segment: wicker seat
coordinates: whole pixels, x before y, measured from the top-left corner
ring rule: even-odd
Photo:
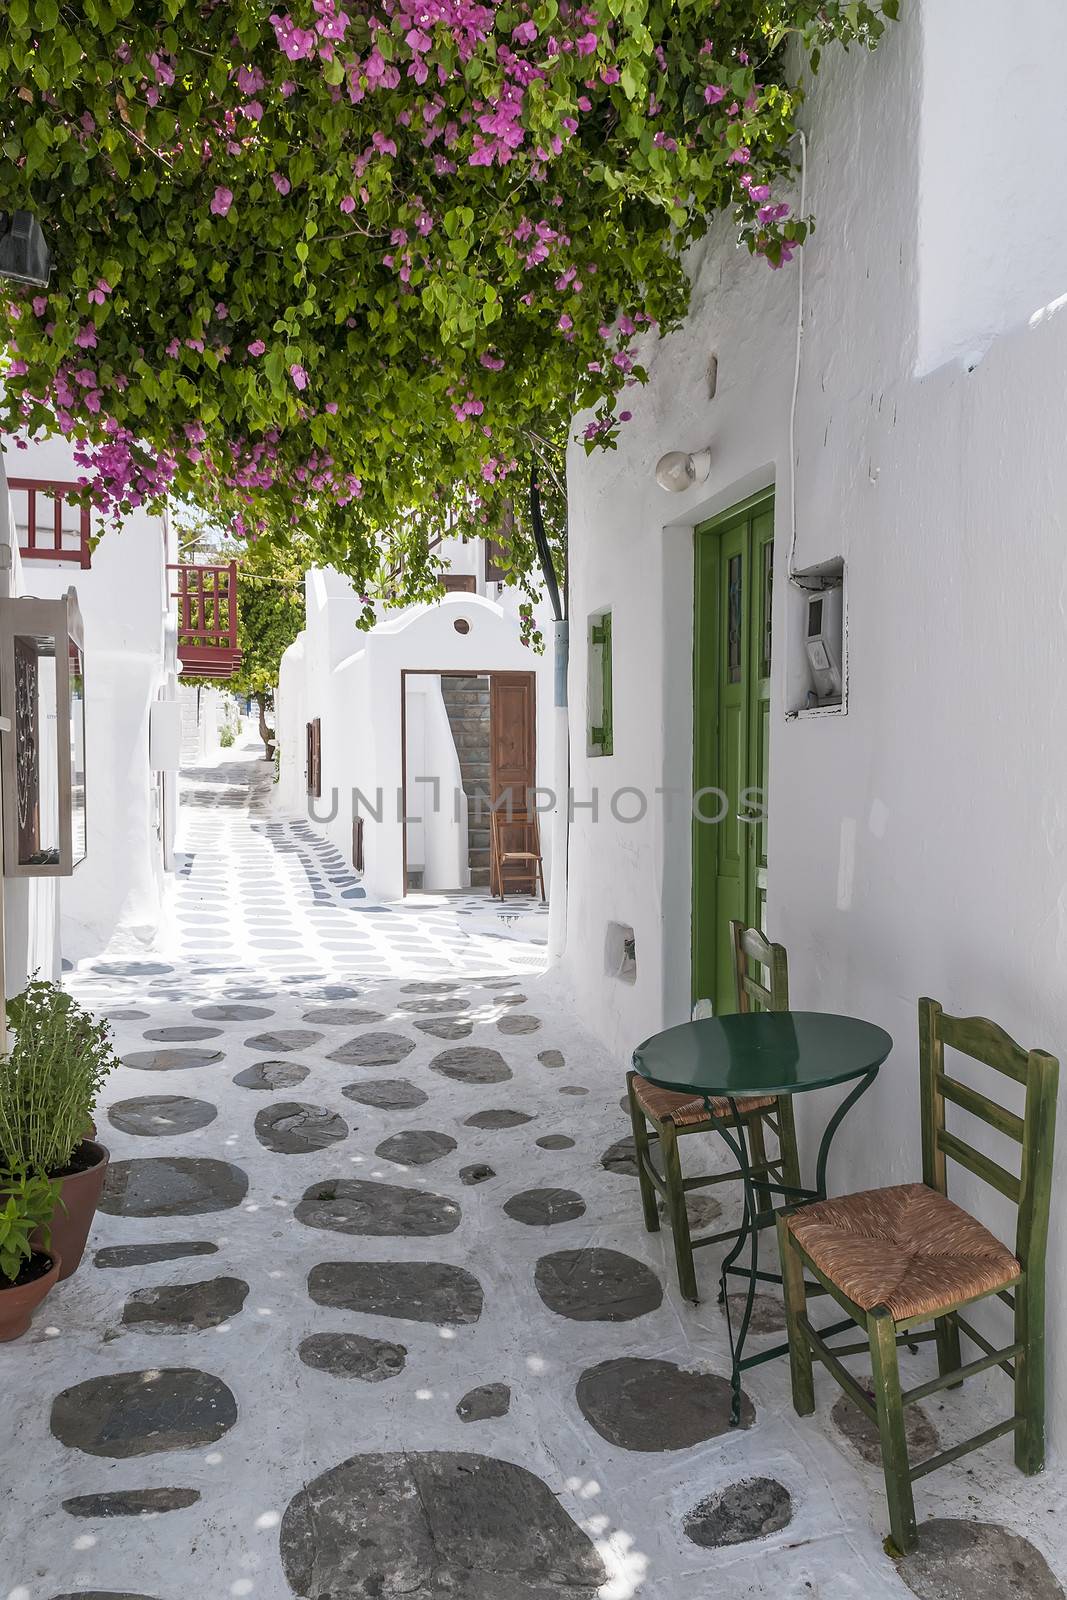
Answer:
[[[675,1127],[694,1127],[704,1123],[710,1129],[712,1125],[706,1110],[704,1098],[689,1096],[656,1087],[638,1074],[633,1074],[633,1091],[639,1105],[646,1115],[658,1122],[670,1120]],[[761,1109],[774,1107],[775,1097],[741,1097],[735,1103],[739,1112],[743,1116]],[[716,1117],[729,1117],[731,1113],[729,1102],[725,1097],[713,1096],[710,1101]]]
[[[884,1306],[896,1320],[937,1315],[946,1307],[1002,1289],[1017,1281],[1022,1270],[1016,1257],[979,1222],[939,1192],[919,1182],[847,1195],[814,1204],[786,1218],[785,1226],[801,1246],[811,1263],[862,1311]]]

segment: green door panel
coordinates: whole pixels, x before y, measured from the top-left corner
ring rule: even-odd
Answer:
[[[735,988],[728,923],[736,918],[764,927],[767,880],[767,829],[765,811],[769,758],[770,632],[773,549],[773,494],[769,491],[695,530],[694,640],[693,997],[711,996],[717,1013],[733,1010]]]

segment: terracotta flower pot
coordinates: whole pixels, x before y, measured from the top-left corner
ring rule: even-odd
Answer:
[[[0,1342],[7,1342],[18,1338],[29,1329],[33,1314],[55,1284],[60,1274],[61,1258],[57,1252],[50,1251],[51,1263],[49,1270],[23,1284],[6,1284],[0,1287]]]
[[[60,1282],[67,1279],[76,1271],[81,1260],[102,1190],[109,1158],[109,1151],[102,1145],[90,1140],[84,1140],[75,1153],[76,1159],[92,1153],[95,1157],[92,1164],[60,1178],[60,1196],[51,1221],[50,1246],[61,1258]]]

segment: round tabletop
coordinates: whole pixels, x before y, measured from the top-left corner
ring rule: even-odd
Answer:
[[[732,1097],[795,1094],[848,1081],[878,1069],[892,1049],[892,1037],[880,1027],[853,1017],[809,1011],[782,1011],[727,1015],[679,1024],[647,1039],[632,1053],[635,1069],[656,1086],[678,1092]]]

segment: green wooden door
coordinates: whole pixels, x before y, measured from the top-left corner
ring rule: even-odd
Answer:
[[[694,686],[693,996],[711,998],[717,1013],[735,1009],[729,922],[735,918],[764,929],[767,879],[767,829],[765,813],[769,754],[769,705],[773,547],[773,492],[767,491],[697,529],[695,539]]]

